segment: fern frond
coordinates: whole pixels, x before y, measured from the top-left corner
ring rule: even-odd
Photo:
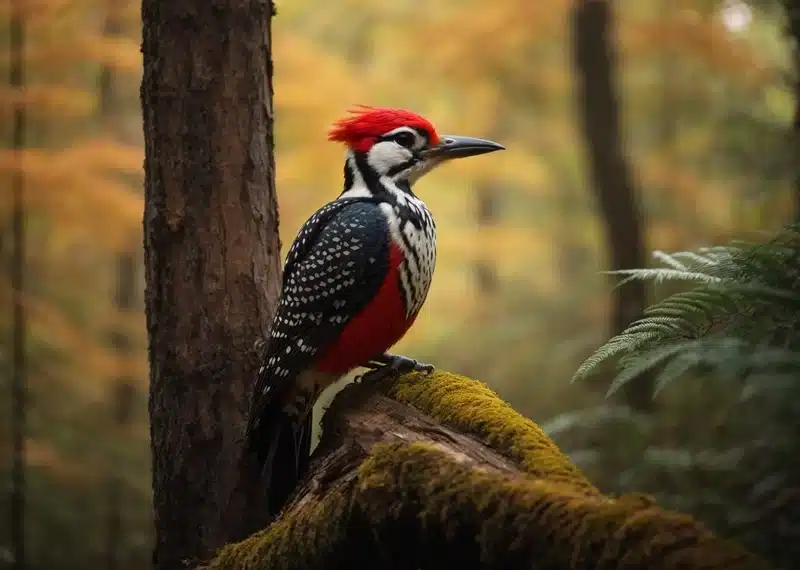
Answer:
[[[603,273],[614,275],[628,276],[617,283],[616,288],[635,280],[651,280],[657,283],[661,283],[667,281],[691,281],[709,283],[716,283],[722,280],[718,277],[700,272],[674,269],[660,268],[653,268],[649,269],[636,269],[608,271]]]
[[[656,377],[654,381],[653,398],[655,398],[669,385],[675,380],[699,365],[702,360],[702,355],[694,350],[686,350],[676,353],[674,358],[665,364],[661,371]]]
[[[669,254],[661,251],[656,251],[652,254],[656,260],[669,266],[674,269],[690,272],[696,272],[713,275],[716,275],[720,268],[729,264],[735,252],[732,248],[727,247],[725,248],[705,248],[701,249],[697,252],[686,251]]]
[[[587,376],[605,360],[615,357],[619,359],[619,371],[609,390],[610,394],[644,372],[659,368],[655,384],[656,395],[675,379],[693,370],[701,370],[725,380],[743,380],[754,375],[783,374],[786,368],[796,367],[800,374],[800,360],[788,349],[800,346],[800,224],[784,230],[771,241],[761,244],[743,244],[704,248],[694,252],[667,253],[658,251],[653,256],[668,267],[612,271],[607,273],[626,277],[616,286],[635,280],[696,282],[696,288],[674,294],[647,308],[642,317],[593,353],[578,369],[572,380]],[[777,342],[782,346],[768,346]]]
[[[627,360],[623,368],[613,381],[607,393],[607,397],[611,395],[633,379],[648,371],[686,349],[687,345],[691,345],[692,341],[687,341],[658,347],[643,354],[635,358]]]
[[[542,430],[553,438],[576,428],[593,429],[612,422],[620,422],[629,424],[638,430],[643,430],[649,425],[649,417],[633,412],[630,408],[623,406],[613,406],[601,405],[593,408],[563,413],[541,424]]]
[[[687,271],[688,269],[686,265],[679,260],[680,253],[676,254],[669,254],[659,250],[655,250],[652,254],[654,258],[664,264],[669,266],[674,269],[681,271]]]
[[[733,294],[737,294],[746,297],[752,302],[764,302],[768,303],[775,302],[783,302],[787,301],[800,302],[800,291],[795,291],[783,289],[755,283],[737,283],[733,282],[726,285],[726,292]]]
[[[599,365],[603,362],[618,354],[634,350],[640,346],[659,337],[658,333],[650,331],[635,335],[620,335],[613,338],[594,352],[590,357],[585,360],[572,377],[571,382],[578,380],[587,376]]]
[[[741,392],[740,398],[743,402],[761,396],[777,395],[780,399],[789,389],[796,388],[800,379],[797,368],[789,371],[780,373],[754,373],[749,376],[747,381]]]

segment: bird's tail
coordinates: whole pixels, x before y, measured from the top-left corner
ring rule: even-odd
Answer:
[[[260,420],[255,422],[248,431],[245,443],[245,456],[253,472],[251,476],[253,481],[259,481],[269,519],[274,519],[292,495],[298,483],[307,473],[310,454],[311,426],[311,414],[299,422],[296,417],[292,417],[281,411],[271,409],[271,413],[261,414]]]

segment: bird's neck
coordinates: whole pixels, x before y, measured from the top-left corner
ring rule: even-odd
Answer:
[[[365,154],[349,152],[346,158],[344,168],[344,188],[338,199],[344,199],[360,197],[369,198],[376,198],[382,201],[405,204],[408,200],[419,200],[414,194],[408,181],[396,179],[390,176],[381,176],[369,165]]]

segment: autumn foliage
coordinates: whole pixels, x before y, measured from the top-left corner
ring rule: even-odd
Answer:
[[[407,107],[429,117],[440,132],[488,137],[497,131],[508,152],[466,162],[432,175],[417,188],[436,215],[441,239],[437,272],[425,310],[399,349],[454,370],[486,379],[521,412],[541,417],[566,410],[589,398],[578,389],[567,392],[566,382],[582,356],[604,339],[608,309],[603,242],[575,125],[566,23],[572,2],[438,0],[425,5],[408,0],[387,3],[280,1],[274,27],[277,181],[282,241],[285,248],[305,218],[340,189],[342,149],[326,140],[327,127],[355,103]],[[139,3],[128,0],[24,0],[26,85],[21,91],[0,85],[0,135],[10,141],[12,109],[22,105],[28,114],[27,147],[19,158],[5,143],[0,150],[0,230],[5,231],[10,212],[9,174],[20,158],[24,170],[27,243],[25,306],[29,323],[28,529],[32,561],[41,567],[92,567],[107,556],[104,474],[115,471],[123,478],[123,563],[132,569],[148,560],[150,537],[146,340],[142,307],[143,275],[138,270],[135,309],[120,311],[114,305],[117,254],[130,253],[141,266],[143,155],[138,91],[141,71]],[[793,106],[783,79],[789,64],[781,27],[770,17],[758,15],[748,33],[730,33],[708,0],[638,0],[621,2],[615,38],[620,45],[625,133],[646,215],[648,249],[682,249],[780,225],[791,216],[791,180],[782,136]],[[120,376],[134,379],[133,419],[123,430],[113,424],[115,387]],[[499,208],[494,224],[479,229],[475,223],[476,187],[490,182]],[[102,70],[112,70],[118,105],[111,119],[101,113],[99,83]],[[490,264],[500,284],[492,296],[480,294],[473,269],[476,262]],[[133,347],[123,356],[109,342],[111,331],[124,331]],[[5,431],[0,430],[0,474],[5,485],[9,460]],[[1,304],[0,321],[4,337],[12,324],[9,304]],[[8,377],[9,355],[0,349],[0,374]],[[10,296],[7,270],[0,274],[2,298]],[[6,42],[0,48],[0,68],[9,72]],[[11,248],[4,232],[0,247],[5,265]],[[103,26],[108,13],[116,15],[116,32]],[[10,5],[2,5],[0,16],[7,21]]]

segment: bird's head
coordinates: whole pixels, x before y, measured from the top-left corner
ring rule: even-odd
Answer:
[[[361,169],[367,168],[379,178],[389,178],[396,182],[406,182],[411,184],[440,164],[453,159],[479,155],[505,149],[502,145],[492,141],[473,137],[450,135],[439,135],[431,122],[418,114],[400,109],[360,106],[350,111],[351,115],[336,122],[329,133],[329,140],[344,143],[354,156]]]

